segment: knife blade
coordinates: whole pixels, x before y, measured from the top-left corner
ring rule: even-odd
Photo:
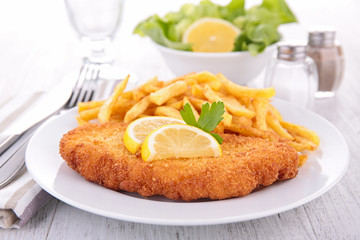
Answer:
[[[22,133],[43,119],[49,116],[57,111],[64,105],[71,95],[72,90],[75,83],[72,78],[71,81],[65,80],[55,86],[38,98],[36,102],[22,115],[22,117],[9,126],[2,134],[20,134]]]
[[[65,80],[40,97],[38,99],[22,116],[19,120],[16,121],[7,128],[4,132],[0,134],[0,155],[6,151],[14,142],[18,140],[21,135],[27,130],[49,116],[55,113],[60,110],[63,105],[64,105],[71,95],[72,90],[74,85],[73,80],[72,82]]]

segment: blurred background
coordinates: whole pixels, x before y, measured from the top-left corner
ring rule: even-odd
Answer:
[[[0,1],[0,105],[5,96],[17,92],[41,89],[46,89],[63,79],[66,74],[72,71],[77,71],[81,64],[82,49],[80,43],[67,18],[64,2],[60,0],[47,1],[43,0],[11,0],[13,1]],[[170,10],[177,10],[182,4],[192,2],[200,2],[196,0],[184,0],[174,1],[154,0],[150,1],[140,0],[125,1],[123,15],[120,28],[116,35],[115,40],[114,52],[116,57],[115,65],[131,70],[137,74],[140,81],[144,81],[155,75],[164,80],[173,76],[172,72],[168,69],[163,59],[147,38],[141,38],[131,33],[138,22],[155,13],[162,15]],[[360,17],[357,13],[359,4],[357,0],[320,0],[316,1],[308,0],[287,0],[288,4],[298,18],[300,27],[305,31],[293,29],[294,36],[301,38],[306,38],[306,30],[308,26],[322,24],[333,25],[337,30],[337,39],[341,41],[344,49],[346,65],[344,82],[340,89],[353,86],[346,85],[346,79],[353,76],[348,75],[349,70],[356,67],[360,54],[350,60],[346,53],[359,51],[358,40],[353,38],[354,31],[358,37],[360,29],[357,25],[360,21]],[[262,1],[246,0],[247,8]],[[217,1],[217,3],[225,4],[230,1]],[[35,83],[41,78],[41,86]]]

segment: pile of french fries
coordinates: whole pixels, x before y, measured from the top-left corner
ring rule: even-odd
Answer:
[[[96,120],[101,123],[114,122],[122,122],[129,123],[135,119],[147,116],[166,116],[181,119],[180,110],[186,103],[190,104],[196,118],[199,118],[200,111],[203,104],[207,102],[223,101],[226,109],[222,121],[215,129],[216,133],[233,132],[246,136],[258,137],[288,144],[295,148],[300,153],[300,166],[308,159],[304,152],[308,150],[313,151],[319,146],[320,140],[315,132],[302,126],[285,121],[279,112],[271,103],[271,99],[275,94],[274,88],[267,88],[259,89],[240,86],[230,81],[221,73],[215,75],[209,72],[192,73],[167,81],[159,81],[157,77],[152,78],[142,85],[130,91],[125,91],[129,76],[117,85],[113,93],[108,99],[100,101],[84,102],[78,104],[79,115],[76,117],[79,125],[87,124],[90,120]]]

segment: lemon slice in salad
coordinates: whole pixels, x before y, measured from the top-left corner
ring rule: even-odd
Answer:
[[[234,44],[236,37],[240,34],[240,30],[235,26],[231,23],[225,20],[217,18],[203,18],[196,21],[188,27],[184,34],[182,39],[183,43],[188,43],[192,44],[192,50],[195,52],[231,52],[234,48]]]

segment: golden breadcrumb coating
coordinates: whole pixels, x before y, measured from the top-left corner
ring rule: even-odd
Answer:
[[[162,195],[170,199],[191,201],[199,198],[220,199],[245,196],[260,186],[268,186],[276,181],[290,179],[296,177],[299,158],[294,148],[282,143],[275,143],[259,138],[239,136],[235,134],[220,134],[224,140],[221,146],[223,154],[220,158],[207,157],[183,159],[171,159],[146,162],[141,159],[140,153],[132,154],[124,147],[123,138],[127,125],[122,123],[110,123],[106,124],[89,124],[73,129],[63,136],[60,143],[60,154],[70,167],[79,173],[86,179],[114,190],[121,190],[138,193],[143,196]]]

